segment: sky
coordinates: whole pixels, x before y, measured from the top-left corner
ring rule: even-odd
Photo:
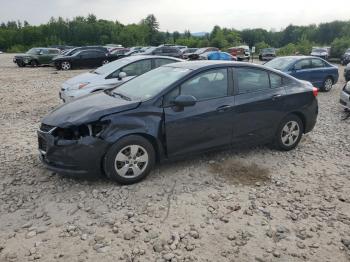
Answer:
[[[33,25],[45,23],[52,17],[72,18],[76,16],[85,16],[92,12],[97,18],[118,21],[124,24],[137,23],[149,14],[154,14],[160,23],[160,30],[168,32],[189,30],[193,32],[210,32],[215,25],[222,27],[233,28],[240,30],[248,28],[261,28],[278,31],[291,24],[296,25],[302,25],[315,24],[337,20],[350,20],[350,0],[317,0],[253,0],[247,1],[239,0],[142,0],[0,0],[0,22],[5,22],[9,20],[26,20]]]

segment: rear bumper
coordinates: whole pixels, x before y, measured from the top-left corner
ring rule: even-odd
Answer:
[[[345,108],[350,109],[350,94],[346,93],[343,89],[340,94],[340,101],[339,101],[342,107],[343,106]]]
[[[39,142],[39,157],[40,159],[47,169],[62,174],[79,178],[87,178],[89,179],[99,177],[103,173],[102,168],[102,162],[104,155],[110,145],[102,139],[91,137],[84,137],[78,140],[59,140],[49,133],[43,132],[39,130],[37,133]]]
[[[314,100],[307,110],[304,111],[305,121],[304,133],[307,133],[313,130],[317,122],[318,112],[318,103],[317,99],[314,99]]]

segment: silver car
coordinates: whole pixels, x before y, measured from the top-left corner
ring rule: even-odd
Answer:
[[[350,110],[350,80],[345,86],[341,92],[340,95],[340,103],[346,110]]]
[[[129,80],[137,76],[145,73],[153,69],[166,64],[183,61],[183,60],[171,57],[161,56],[137,55],[139,56],[132,56],[120,59],[104,65],[92,71],[78,75],[66,81],[62,85],[59,95],[63,102],[67,102],[79,97],[95,92],[116,87]]]

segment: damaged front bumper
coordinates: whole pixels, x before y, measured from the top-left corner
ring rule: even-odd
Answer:
[[[38,136],[39,154],[40,159],[47,169],[62,174],[82,178],[92,178],[100,176],[103,172],[102,164],[104,155],[108,148],[109,144],[99,137],[85,136],[78,139],[63,139],[53,135],[54,127],[50,130],[43,131],[41,129],[37,131]]]

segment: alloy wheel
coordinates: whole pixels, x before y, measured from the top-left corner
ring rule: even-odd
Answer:
[[[71,66],[69,62],[62,62],[61,64],[61,68],[64,70],[68,70],[72,67]]]
[[[296,121],[290,121],[286,123],[282,130],[281,135],[281,140],[284,145],[289,147],[295,144],[298,140],[301,131],[299,125]]]
[[[327,92],[328,91],[332,88],[333,83],[332,79],[328,78],[325,80],[324,87],[324,88]]]
[[[128,145],[120,150],[117,154],[115,160],[115,169],[118,174],[119,175],[126,178],[133,178],[137,177],[142,174],[147,167],[149,161],[149,157],[147,152],[143,146],[137,145]]]

